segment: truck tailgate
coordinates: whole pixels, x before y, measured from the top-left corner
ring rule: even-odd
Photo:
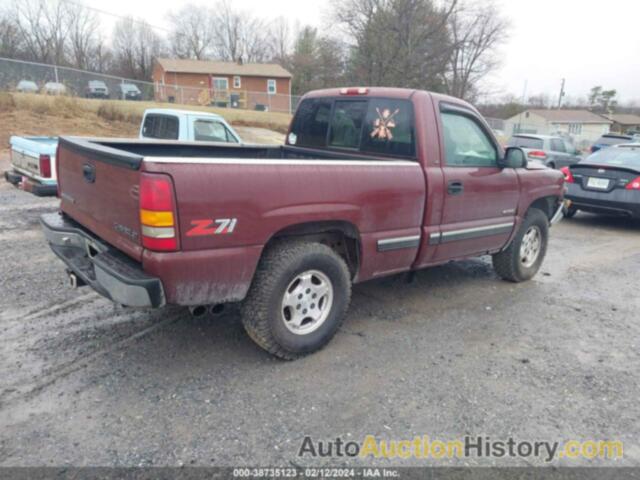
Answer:
[[[58,175],[62,211],[106,242],[140,262],[142,255],[141,229],[139,217],[139,205],[138,190],[142,157],[103,146],[98,143],[88,142],[82,139],[62,137],[60,141],[57,161]]]
[[[31,176],[40,180],[55,182],[55,178],[52,174],[51,169],[51,162],[55,160],[55,155],[57,143],[57,138],[45,137],[24,137],[12,136],[10,140],[11,150],[11,163],[20,173]],[[47,173],[41,171],[40,155],[48,157],[47,163],[49,168]]]

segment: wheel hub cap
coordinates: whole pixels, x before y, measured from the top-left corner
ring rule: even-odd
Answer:
[[[293,333],[299,335],[306,335],[318,329],[325,321],[331,310],[333,299],[333,289],[330,279],[323,273],[317,270],[308,270],[296,276],[290,283],[285,291],[281,306],[281,313],[286,328]]]
[[[531,267],[535,263],[539,256],[542,244],[542,236],[539,227],[531,225],[523,237],[520,249],[520,259],[522,264],[527,268]]]

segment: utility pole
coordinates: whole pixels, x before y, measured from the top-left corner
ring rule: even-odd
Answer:
[[[526,79],[524,83],[524,85],[522,97],[521,101],[522,107],[524,109],[525,107],[526,98],[528,83],[528,79]],[[517,127],[517,131],[512,133],[521,133],[522,125],[522,116],[524,112],[524,110],[523,110],[522,110],[519,115]]]
[[[563,78],[561,83],[561,87],[559,97],[558,104],[558,108],[559,110],[562,106],[563,97],[565,96],[565,84],[566,80],[567,79]]]

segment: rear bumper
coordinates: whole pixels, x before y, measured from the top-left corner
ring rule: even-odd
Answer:
[[[31,193],[38,196],[55,196],[57,193],[57,184],[43,184],[22,175],[13,171],[5,171],[4,174],[6,181]]]
[[[629,216],[636,218],[640,218],[640,192],[636,191],[617,189],[610,192],[601,192],[584,190],[578,185],[570,184],[565,198],[570,201],[572,205],[579,210],[594,213]]]
[[[159,278],[148,275],[142,269],[141,265],[123,254],[102,242],[74,221],[58,213],[41,215],[40,221],[46,238],[53,252],[59,257],[81,282],[91,286],[95,291],[117,303],[133,307],[160,307],[166,304],[163,286]]]

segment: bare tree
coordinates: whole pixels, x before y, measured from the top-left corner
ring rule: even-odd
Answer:
[[[288,20],[284,17],[277,17],[270,25],[269,31],[268,33],[272,60],[282,65],[286,63],[290,53],[291,45],[291,30]]]
[[[150,80],[152,72],[154,59],[161,55],[164,48],[162,40],[158,35],[146,22],[128,17],[120,20],[115,24],[113,35],[114,68],[118,74],[129,78],[141,80]]]
[[[0,56],[11,58],[19,58],[23,56],[23,42],[19,31],[7,12],[0,12]]]
[[[480,4],[459,4],[453,13],[449,17],[449,26],[453,50],[448,63],[448,71],[444,77],[447,94],[470,100],[476,94],[481,81],[499,66],[499,60],[495,50],[506,40],[509,26],[508,21],[502,16],[492,0],[486,0]]]
[[[104,40],[101,33],[98,33],[94,48],[93,48],[90,59],[90,69],[99,72],[111,72],[114,66],[114,57],[113,52]]]
[[[72,65],[78,68],[87,70],[92,68],[92,61],[97,49],[102,49],[98,45],[100,41],[99,34],[99,22],[95,13],[80,4],[67,3],[66,20],[68,31],[68,46],[70,61]]]
[[[270,47],[269,38],[270,33],[267,24],[262,20],[255,17],[247,17],[242,25],[242,32],[241,43],[243,51],[243,56],[247,62],[262,63],[270,60],[272,56],[272,52]]]
[[[65,6],[61,0],[15,0],[11,14],[13,24],[18,31],[24,45],[25,53],[29,59],[46,63],[65,64],[65,45],[68,32]]]
[[[222,60],[231,61],[235,61],[239,59],[242,54],[242,30],[243,20],[241,14],[233,10],[230,2],[226,0],[221,0],[215,7],[217,12],[216,19],[216,56]]]
[[[529,96],[528,101],[528,105],[532,107],[539,108],[550,108],[552,101],[550,95],[546,93],[539,93],[541,94],[533,95]]]
[[[237,61],[241,59],[248,62],[263,62],[271,56],[268,27],[265,22],[249,13],[235,10],[229,0],[221,0],[215,5],[216,17],[216,58],[227,61]]]
[[[190,58],[199,60],[203,60],[212,57],[216,33],[215,31],[216,27],[214,13],[209,9],[200,7],[193,4],[187,4],[181,8],[178,12],[169,14],[169,17],[173,26],[169,37],[172,53],[180,58]]]

